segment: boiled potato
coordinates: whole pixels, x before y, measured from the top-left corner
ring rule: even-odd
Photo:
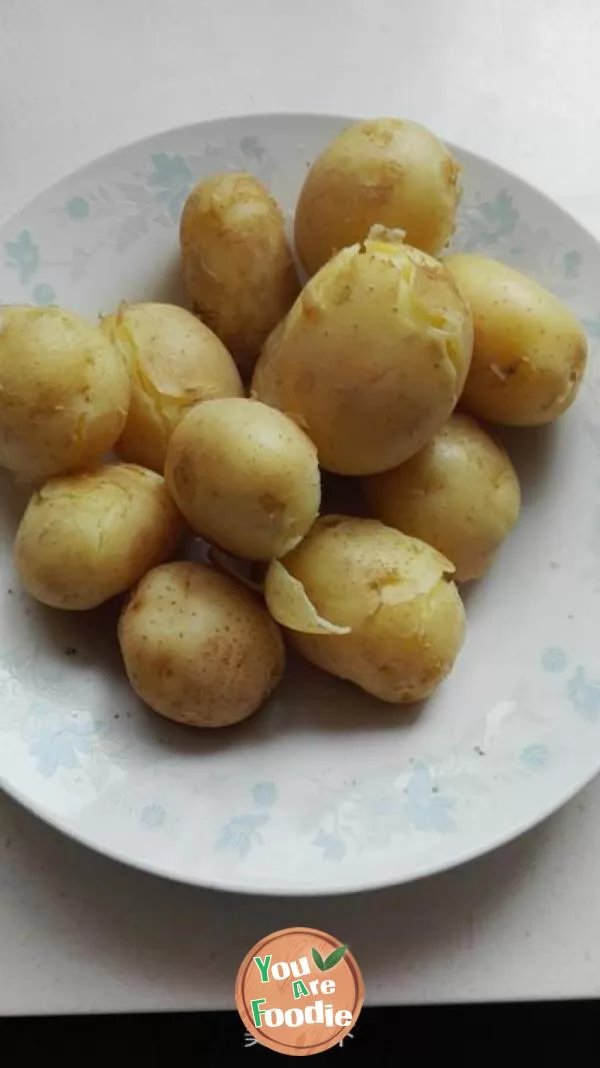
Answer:
[[[400,704],[424,699],[449,673],[462,644],[465,626],[463,604],[450,577],[454,566],[432,547],[372,520],[336,516],[319,519],[306,539],[281,561],[271,562],[264,585],[267,604],[274,618],[288,629],[289,641],[311,662],[336,676],[347,679],[383,701]]]
[[[217,174],[199,183],[191,192],[184,207],[180,228],[181,253],[186,288],[195,310],[228,347],[244,376],[250,374],[265,338],[290,308],[300,288],[284,229],[283,216],[277,204],[257,179],[244,172]]]
[[[163,473],[168,441],[174,428],[188,409],[198,402],[213,398],[243,395],[243,387],[235,363],[223,344],[212,331],[188,311],[174,305],[162,303],[141,303],[121,306],[116,314],[103,318],[101,329],[123,353],[129,363],[132,390],[129,411],[125,427],[116,445],[116,450],[122,459],[139,464]]]
[[[252,391],[259,400],[285,411],[303,427],[317,447],[321,465],[328,470],[343,475],[369,474],[395,467],[421,448],[450,415],[461,393],[471,358],[472,328],[470,314],[449,273],[438,261],[407,245],[391,243],[387,233],[384,240],[374,239],[341,251],[310,280],[287,317],[268,339],[253,376]]]
[[[167,485],[181,511],[196,532],[227,551],[248,559],[267,560],[281,556],[295,546],[309,529],[317,516],[320,503],[320,478],[315,447],[301,429],[284,414],[255,401],[235,398],[208,401],[191,410],[178,425],[169,444],[165,473]]]
[[[233,724],[248,717],[262,705],[280,680],[284,670],[285,652],[280,632],[257,597],[231,578],[197,563],[176,562],[155,568],[142,579],[122,613],[119,625],[119,640],[128,678],[137,695],[155,711],[169,719],[195,727],[220,727]]]
[[[365,239],[373,224],[405,230],[407,242],[433,255],[441,251],[454,231],[456,209],[460,194],[458,179],[460,168],[442,142],[428,130],[415,122],[390,118],[361,122],[350,126],[333,141],[312,166],[302,188],[295,216],[295,238],[298,254],[307,272],[312,275],[338,250]]]
[[[134,465],[103,465],[93,470],[50,479],[31,499],[21,520],[15,543],[15,563],[23,585],[34,598],[51,607],[76,610],[90,609],[129,588],[147,571],[172,554],[184,530],[184,523],[165,487],[163,478],[156,473]]]
[[[435,547],[455,565],[455,580],[462,582],[481,577],[489,567],[499,546],[515,524],[520,511],[520,489],[518,479],[507,453],[468,415],[455,412],[424,448],[398,468],[363,479],[363,488],[370,514],[386,524]]]
[[[579,323],[559,299],[525,275],[497,261],[473,254],[461,254],[445,257],[444,263],[455,279],[473,314],[474,328],[473,360],[460,405],[479,417],[497,423],[526,426],[549,423],[563,413],[574,402],[586,366],[587,342]]]
[[[129,372],[122,355],[98,329],[73,314],[55,307],[1,306],[0,311],[0,464],[21,478],[36,480],[82,468],[96,461],[113,446],[124,427],[130,400]]]

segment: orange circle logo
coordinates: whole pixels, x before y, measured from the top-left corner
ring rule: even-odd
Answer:
[[[340,1042],[349,1034],[357,1019],[364,1001],[364,986],[358,964],[346,945],[321,930],[299,927],[280,930],[266,937],[254,946],[243,960],[236,979],[235,996],[237,1008],[249,1034],[263,1045],[277,1052],[293,1056],[307,1056],[327,1050]]]

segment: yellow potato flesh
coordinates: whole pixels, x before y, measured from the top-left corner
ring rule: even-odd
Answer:
[[[269,338],[255,370],[251,391],[257,398],[291,415],[317,445],[321,465],[331,472],[352,475],[369,474],[394,467],[421,448],[450,415],[462,391],[471,357],[472,329],[470,315],[450,275],[435,259],[407,246],[366,242],[364,248],[357,246],[343,250],[310,280],[289,314]]]
[[[201,319],[211,327],[231,352],[243,375],[250,374],[266,337],[290,308],[299,291],[299,284],[285,233],[283,216],[275,201],[257,179],[246,172],[214,175],[198,184],[187,199],[181,219],[180,236],[183,271],[188,295]]]
[[[163,473],[168,442],[175,427],[188,409],[198,402],[214,398],[243,395],[243,387],[235,363],[223,344],[212,331],[187,310],[169,304],[153,303],[122,305],[117,314],[103,318],[101,329],[122,351],[128,362],[131,378],[131,400],[126,425],[116,445],[116,450],[123,460],[140,464],[158,472]]]
[[[461,582],[481,577],[492,563],[498,547],[516,523],[520,508],[520,488],[516,473],[506,452],[470,416],[455,412],[449,420],[421,451],[397,468],[362,480],[369,513],[386,524],[435,547],[456,565],[455,580]]]
[[[285,415],[260,403],[245,399],[208,401],[194,408],[176,428],[169,446],[165,474],[167,484],[178,506],[194,530],[207,540],[236,555],[255,560],[267,560],[281,556],[295,545],[309,529],[317,516],[320,502],[320,479],[315,448],[304,433]]]
[[[230,725],[246,718],[258,709],[271,693],[283,674],[286,654],[280,632],[258,599],[230,577],[195,563],[177,562],[156,568],[143,578],[123,611],[119,625],[119,640],[128,678],[134,690],[152,709],[169,719],[195,727],[217,727]]]
[[[94,470],[51,479],[32,498],[22,518],[15,541],[15,563],[23,585],[34,598],[51,607],[76,610],[90,609],[129,588],[148,570],[168,557],[175,549],[184,529],[184,523],[167,491],[162,478],[154,472],[132,465],[104,465]]]
[[[85,467],[99,460],[114,444],[124,427],[130,400],[130,386],[128,368],[123,357],[98,328],[70,313],[54,307],[1,306],[0,311],[0,464],[21,478],[35,480]]]
[[[348,128],[334,140],[312,166],[301,190],[295,216],[295,240],[299,256],[307,272],[312,275],[340,249],[364,240],[375,223],[405,231],[407,243],[435,255],[443,249],[454,231],[456,209],[460,194],[458,165],[442,142],[426,128],[411,121],[396,119],[379,119],[358,123]]]
[[[500,262],[472,254],[448,256],[443,261],[453,276],[472,312],[474,327],[473,358],[461,402],[467,410],[488,421],[514,425],[539,425],[553,421],[572,404],[577,394],[586,365],[587,341],[576,319],[560,300],[528,277]]]
[[[419,700],[431,693],[451,669],[464,638],[464,610],[454,583],[448,579],[454,567],[439,552],[418,540],[407,537],[375,521],[342,517],[327,517],[318,521],[306,539],[277,565],[285,568],[302,587],[320,619],[350,630],[346,633],[317,632],[299,609],[295,594],[286,602],[282,583],[277,583],[277,599],[271,602],[269,577],[265,585],[268,606],[287,629],[289,640],[308,660],[332,674],[351,681],[386,702],[400,704]]]

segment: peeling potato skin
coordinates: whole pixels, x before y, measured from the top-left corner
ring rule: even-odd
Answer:
[[[369,514],[405,534],[417,538],[438,549],[455,565],[455,581],[464,582],[479,578],[489,569],[500,545],[517,522],[520,509],[520,485],[507,452],[466,413],[454,413],[425,447],[399,467],[363,480],[362,485]]]
[[[216,335],[192,313],[175,305],[157,303],[122,304],[116,314],[104,317],[101,323],[101,330],[123,354],[128,364],[131,378],[131,401],[125,427],[115,446],[116,451],[122,459],[163,473],[168,442],[175,427],[189,408],[202,401],[222,397],[243,396],[244,390],[238,370],[230,354]]]
[[[120,645],[129,682],[137,694],[150,708],[167,718],[193,727],[216,728],[234,724],[253,714],[267,699],[283,675],[285,663],[285,651],[281,633],[258,599],[230,577],[199,564],[186,562],[176,562],[155,568],[142,579],[122,612],[118,629]]]
[[[472,318],[450,274],[436,260],[406,245],[389,246],[386,253],[379,242],[366,242],[364,250],[357,246],[345,249],[331,260],[310,280],[288,315],[268,339],[255,370],[251,394],[288,414],[302,426],[316,445],[322,467],[341,475],[365,475],[393,468],[418,451],[449,416],[462,392],[472,354]]]
[[[459,176],[460,168],[443,143],[427,129],[414,122],[392,118],[371,120],[353,125],[341,133],[313,164],[305,180],[298,202],[295,219],[295,241],[299,257],[307,272],[312,275],[339,250],[364,239],[374,224],[405,230],[407,243],[435,256],[443,249],[454,231],[456,210],[460,195]]]
[[[342,635],[300,633],[290,629],[286,631],[291,644],[313,664],[332,674],[352,682],[383,701],[394,704],[412,703],[428,696],[450,672],[464,639],[465,611],[455,585],[446,574],[453,568],[432,548],[374,521],[344,517],[327,517],[318,521],[310,535],[281,562],[302,584],[321,617],[341,626],[351,626],[351,633]],[[403,600],[403,581],[410,580],[412,567],[417,563],[430,571],[431,584],[421,593]]]
[[[51,607],[72,610],[90,609],[127,590],[148,570],[169,557],[175,550],[186,526],[166,489],[163,478],[156,473],[134,465],[103,465],[94,470],[51,479],[31,498],[17,531],[14,554],[17,571],[25,588],[32,597]]]
[[[223,399],[206,402],[193,408],[178,425],[169,444],[165,472],[167,486],[179,508],[195,532],[230,553],[250,560],[268,560],[279,557],[292,548],[310,528],[318,513],[320,502],[320,479],[316,449],[301,429],[281,412],[250,399]]]
[[[472,311],[474,326],[473,358],[461,400],[461,407],[487,421],[516,426],[533,426],[551,422],[569,408],[576,398],[585,370],[587,358],[587,341],[581,327],[569,310],[558,298],[525,275],[497,261],[473,254],[466,253],[445,257],[443,262],[452,275]]]
[[[73,314],[54,307],[1,306],[0,311],[0,464],[24,480],[37,480],[83,468],[98,461],[114,444],[124,427],[130,400],[129,372],[124,358],[98,329]]]
[[[181,256],[187,293],[198,315],[220,338],[234,357],[243,377],[250,375],[265,338],[290,308],[299,291],[299,282],[285,234],[283,216],[277,204],[260,182],[247,172],[217,174],[199,183],[191,192],[184,207],[180,225]]]

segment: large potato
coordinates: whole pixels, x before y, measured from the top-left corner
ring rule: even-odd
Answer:
[[[310,280],[285,320],[269,337],[255,371],[252,387],[255,397],[292,415],[316,444],[322,466],[337,474],[362,475],[393,468],[420,449],[450,415],[462,391],[471,356],[472,326],[469,312],[450,275],[439,262],[409,246],[368,239],[364,248],[357,246],[342,250]]]
[[[499,546],[517,521],[520,508],[520,488],[516,473],[506,452],[467,414],[454,413],[449,420],[424,448],[398,468],[363,479],[363,488],[370,514],[386,524],[435,547],[455,565],[455,580],[462,582],[481,577],[489,567]]]
[[[314,163],[305,180],[296,209],[295,238],[298,254],[308,273],[313,275],[336,251],[365,239],[374,224],[405,230],[407,242],[433,255],[441,251],[454,231],[456,209],[460,193],[458,178],[460,168],[443,143],[427,129],[414,122],[396,119],[379,119],[355,124],[340,134]]]
[[[34,598],[51,607],[76,610],[90,609],[131,587],[144,573],[172,554],[184,530],[184,523],[165,487],[163,478],[154,472],[132,465],[103,465],[97,469],[52,479],[33,495],[21,520],[15,543],[15,563],[23,585]]]
[[[0,464],[24,479],[42,479],[90,465],[111,449],[124,427],[130,399],[130,380],[125,360],[100,330],[71,313],[52,307],[1,306],[0,311]]]
[[[289,641],[311,662],[334,675],[347,679],[384,701],[399,704],[424,699],[449,674],[464,638],[464,609],[455,585],[450,579],[454,566],[433,548],[375,521],[337,516],[320,519],[305,540],[287,557],[270,565],[265,584],[266,603],[275,619],[288,629]]]
[[[176,562],[157,567],[143,578],[123,611],[119,624],[119,640],[127,674],[133,689],[153,710],[172,720],[196,727],[218,727],[230,725],[246,718],[260,707],[278,683],[284,671],[285,653],[280,632],[257,597],[230,577],[195,563]]]
[[[165,473],[167,485],[183,515],[198,534],[233,554],[253,560],[267,560],[281,556],[295,546],[310,528],[318,513],[320,502],[320,478],[315,447],[301,429],[284,414],[255,401],[244,399],[225,399],[205,402],[189,412],[176,429],[169,445]]]
[[[222,397],[243,396],[243,387],[235,363],[226,348],[215,334],[188,311],[172,304],[158,303],[141,303],[121,306],[117,313],[102,319],[101,329],[122,352],[128,361],[131,377],[131,401],[126,424],[115,448],[121,458],[162,473],[169,439],[174,428],[188,409],[200,401]]]
[[[182,262],[187,291],[195,310],[224,342],[244,375],[251,373],[264,339],[290,308],[299,290],[299,283],[285,234],[283,216],[277,204],[258,180],[244,172],[215,175],[199,183],[190,194],[184,207],[180,227]]]
[[[459,254],[444,258],[444,263],[455,279],[472,312],[474,325],[473,357],[461,404],[475,415],[493,422],[516,425],[536,425],[552,422],[574,402],[586,366],[587,342],[579,323],[559,299],[525,275],[497,261],[473,254]]]

